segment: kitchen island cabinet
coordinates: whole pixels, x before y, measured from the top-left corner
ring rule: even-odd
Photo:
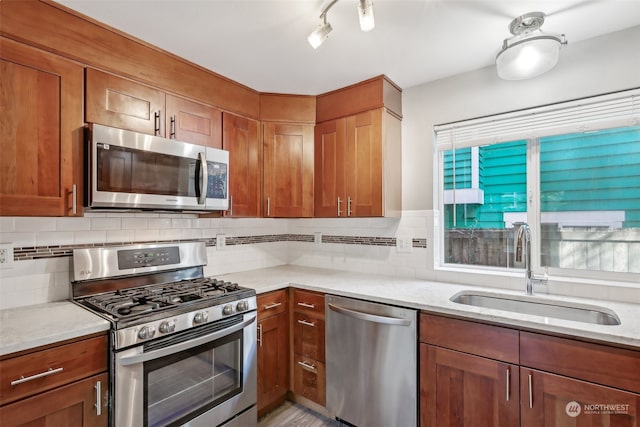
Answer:
[[[288,293],[285,289],[263,294],[257,296],[258,316],[258,357],[257,408],[259,417],[281,404],[285,400],[289,386],[289,318]]]
[[[0,130],[0,214],[14,216],[71,216],[81,214],[83,117],[82,110],[83,72],[80,64],[2,37],[0,41],[0,108],[2,115]]]
[[[420,390],[421,426],[481,425],[534,427],[549,426],[640,426],[640,353],[636,351],[564,338],[422,313],[420,327]]]
[[[6,356],[0,362],[0,377],[2,381],[0,388],[0,425],[7,426],[36,425],[75,426],[108,426],[108,400],[109,383],[107,371],[108,339],[106,334],[100,334],[95,336],[74,340]]]

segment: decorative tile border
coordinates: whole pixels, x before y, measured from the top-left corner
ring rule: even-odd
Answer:
[[[217,241],[216,237],[206,239],[175,240],[157,241],[136,241],[70,245],[58,245],[14,248],[14,260],[19,261],[72,256],[74,249],[107,247],[140,244],[167,244],[181,242],[204,242],[206,246],[216,246]],[[312,243],[316,240],[314,235],[304,234],[274,234],[272,235],[237,236],[226,237],[225,242],[226,246],[281,242],[303,242]],[[396,246],[396,237],[341,236],[337,235],[328,235],[322,234],[321,243],[343,244],[377,246],[387,246],[392,247]],[[412,244],[413,248],[427,248],[427,238],[412,238]]]

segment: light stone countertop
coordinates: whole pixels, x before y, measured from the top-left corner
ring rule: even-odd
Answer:
[[[473,307],[454,303],[448,300],[460,291],[470,290],[524,296],[524,292],[451,284],[421,280],[288,265],[223,275],[215,277],[235,282],[241,286],[253,288],[259,294],[292,286],[298,288],[395,305],[476,320],[542,332],[548,332],[625,346],[640,350],[640,305],[538,294],[530,298],[538,300],[563,301],[604,307],[614,311],[620,317],[621,325],[616,326],[596,325],[485,308]],[[0,310],[0,356],[94,333],[109,330],[110,326],[108,321],[69,301],[51,303]]]
[[[0,310],[0,356],[91,334],[109,330],[111,325],[108,321],[69,301],[62,301],[44,304],[34,305]]]
[[[299,288],[395,305],[503,325],[517,327],[532,331],[547,332],[630,347],[640,350],[640,305],[606,301],[538,294],[526,298],[540,301],[567,302],[604,307],[614,311],[621,320],[621,325],[598,325],[505,311],[464,305],[451,302],[450,298],[460,292],[470,290],[511,295],[525,297],[524,291],[518,291],[452,284],[416,279],[412,279],[287,265],[224,275],[218,278],[235,282],[242,286],[254,288],[258,294],[291,286]]]

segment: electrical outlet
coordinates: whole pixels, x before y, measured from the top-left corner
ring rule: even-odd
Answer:
[[[397,237],[396,240],[396,248],[398,253],[411,253],[413,245],[411,237]]]
[[[0,243],[0,268],[12,268],[13,261],[14,257],[13,250],[13,245],[10,243]]]
[[[320,232],[315,232],[314,235],[314,243],[317,244],[321,244],[322,242],[322,233]]]
[[[220,234],[216,235],[216,246],[218,250],[222,249],[226,247],[226,236],[223,234]]]

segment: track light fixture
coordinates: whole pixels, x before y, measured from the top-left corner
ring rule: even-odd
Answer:
[[[509,27],[510,31],[514,36],[504,40],[502,48],[496,57],[497,72],[500,78],[507,80],[520,80],[535,77],[549,71],[557,64],[561,47],[567,44],[564,34],[553,34],[541,32],[540,28],[544,22],[545,14],[541,12],[531,12],[513,19]]]
[[[327,14],[330,9],[338,0],[332,0],[322,9],[320,16],[321,22],[317,28],[307,37],[308,41],[313,48],[316,49],[322,44],[332,30],[332,26],[327,20]],[[358,8],[358,12],[361,30],[365,32],[372,30],[375,26],[372,0],[359,0]]]
[[[366,32],[371,31],[375,26],[373,10],[373,5],[371,0],[359,0],[358,11],[360,25],[361,31]]]

